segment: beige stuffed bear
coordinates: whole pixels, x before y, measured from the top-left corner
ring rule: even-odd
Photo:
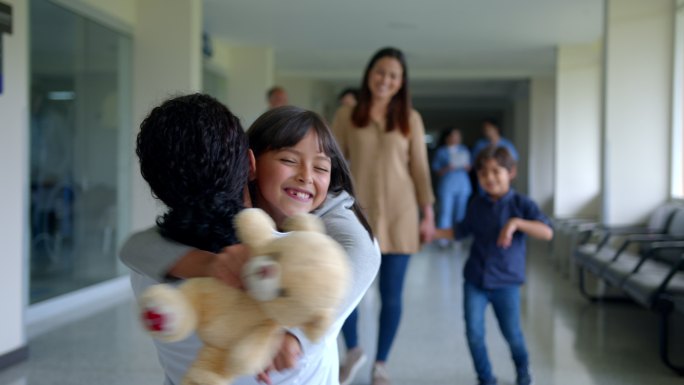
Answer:
[[[246,292],[228,286],[213,278],[190,278],[177,288],[164,284],[152,286],[139,299],[141,314],[146,328],[155,338],[170,342],[184,339],[195,330],[204,344],[183,380],[183,385],[229,385],[237,376],[257,374],[268,366],[280,347],[285,327],[301,329],[310,340],[315,341],[323,336],[336,315],[337,307],[344,296],[349,274],[346,254],[339,244],[325,234],[321,221],[309,214],[297,215],[287,220],[284,226],[285,234],[276,233],[272,219],[260,209],[246,209],[236,216],[236,228],[240,240],[249,246],[252,256],[244,266],[243,275]]]

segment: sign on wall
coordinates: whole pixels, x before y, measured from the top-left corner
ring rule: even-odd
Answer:
[[[5,33],[10,34],[12,33],[12,8],[7,4],[0,2],[0,94],[4,93],[3,92],[3,81],[4,77],[3,68],[3,36]]]

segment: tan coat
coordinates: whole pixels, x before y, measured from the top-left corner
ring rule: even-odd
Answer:
[[[411,254],[419,251],[419,208],[434,202],[424,137],[424,126],[420,114],[413,109],[410,113],[410,134],[406,138],[398,129],[386,133],[384,124],[373,121],[365,128],[355,128],[351,120],[352,108],[343,106],[336,112],[332,125],[333,131],[348,161],[355,184],[358,201],[365,211],[383,253],[394,253]]]

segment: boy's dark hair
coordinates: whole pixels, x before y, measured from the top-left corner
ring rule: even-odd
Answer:
[[[162,201],[169,209],[156,220],[163,236],[200,249],[215,252],[226,246],[237,242],[233,221],[234,215],[243,208],[243,190],[249,175],[248,141],[239,121],[225,106],[209,95],[201,94],[189,94],[168,99],[153,109],[141,124],[137,140],[136,152],[140,162],[141,174],[149,185],[154,196]]]
[[[475,160],[474,165],[475,170],[478,171],[484,167],[484,163],[489,160],[494,159],[498,165],[506,169],[510,172],[516,166],[516,162],[509,151],[504,147],[490,146],[480,151]]]
[[[307,134],[312,129],[317,135],[320,146],[324,153],[331,158],[331,175],[328,193],[338,193],[345,191],[353,197],[355,197],[354,187],[350,171],[343,155],[330,129],[325,122],[317,113],[293,106],[283,106],[275,108],[264,113],[251,125],[247,132],[250,146],[256,159],[265,152],[296,146]],[[359,220],[372,237],[372,231],[368,222],[359,205],[355,202],[352,208]],[[256,185],[251,182],[250,188],[253,193]]]

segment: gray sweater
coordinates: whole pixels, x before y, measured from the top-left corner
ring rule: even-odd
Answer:
[[[271,374],[273,383],[279,385],[300,383],[331,384],[338,384],[338,363],[336,338],[345,319],[358,304],[373,281],[378,271],[380,262],[380,250],[360,223],[351,209],[354,199],[345,192],[335,195],[330,194],[321,206],[312,213],[322,218],[327,234],[343,246],[348,256],[352,279],[345,299],[340,306],[338,315],[325,338],[315,344],[307,340],[305,336],[297,330],[291,330],[300,340],[304,354],[297,367],[293,370]],[[170,240],[161,236],[156,227],[132,235],[123,246],[120,255],[122,262],[132,270],[131,281],[136,297],[150,285],[165,281],[168,270],[184,255],[193,248]],[[171,344],[155,341],[160,361],[165,371],[167,385],[178,385],[201,344],[194,335],[186,340]],[[244,377],[236,381],[235,385],[257,384],[256,379]]]

